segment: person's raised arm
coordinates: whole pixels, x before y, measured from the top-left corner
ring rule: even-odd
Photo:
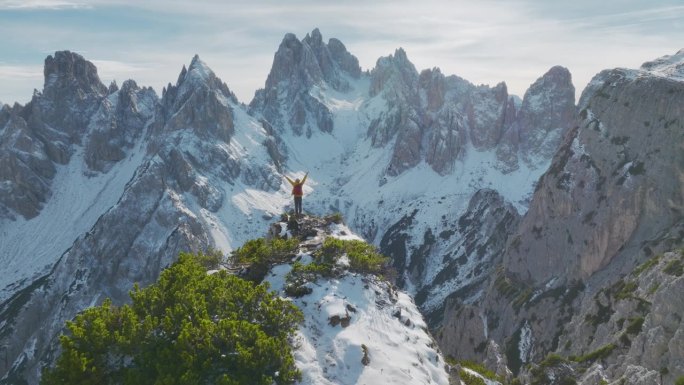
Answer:
[[[310,172],[307,171],[301,182],[301,184],[304,184],[308,176],[308,173]]]
[[[293,186],[295,185],[295,182],[288,177],[286,175],[285,177],[289,183]]]

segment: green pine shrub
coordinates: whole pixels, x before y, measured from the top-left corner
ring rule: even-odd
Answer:
[[[131,305],[116,306],[106,299],[103,304],[86,310],[67,323],[67,332],[60,337],[61,351],[54,367],[45,369],[40,384],[128,384],[133,385],[156,384],[216,384],[231,385],[250,384],[265,385],[294,383],[301,376],[295,366],[289,341],[303,316],[295,306],[269,292],[267,285],[257,285],[221,271],[209,276],[197,255],[181,253],[177,262],[162,272],[157,282],[142,290],[136,285],[130,294],[132,301]]]
[[[224,257],[221,250],[210,249],[205,252],[196,254],[196,258],[199,263],[208,270],[212,270],[217,269],[224,263]]]
[[[661,258],[660,254],[649,259],[640,265],[636,268],[634,270],[632,273],[633,276],[638,276],[643,272],[648,270],[659,263],[661,259]]]
[[[380,274],[388,271],[387,266],[388,259],[377,252],[374,246],[358,240],[343,240],[332,237],[327,237],[320,249],[313,254],[314,260],[307,265],[297,261],[292,265],[292,269],[286,277],[286,284],[285,291],[289,296],[298,297],[309,294],[312,290],[306,286],[307,283],[316,281],[320,277],[332,277],[340,274],[344,270],[338,266],[339,259],[346,254],[349,260],[349,271]]]
[[[466,360],[464,360],[459,362],[461,366],[467,368],[476,372],[488,379],[495,381],[503,382],[495,373],[484,366],[483,364]]]
[[[667,264],[663,270],[666,273],[670,275],[676,276],[678,277],[683,275],[684,273],[684,263],[682,262],[682,258],[678,259],[675,259],[671,261]]]
[[[610,343],[601,347],[594,351],[581,356],[570,356],[570,360],[580,363],[592,363],[598,360],[606,358],[611,354],[616,347],[614,344]]]
[[[325,221],[329,223],[342,224],[344,223],[344,219],[341,213],[337,212],[324,217]]]
[[[294,256],[297,250],[300,241],[296,238],[283,239],[277,238],[267,240],[263,238],[259,238],[248,241],[241,247],[233,251],[232,255],[234,264],[249,265],[249,273],[245,275],[245,278],[254,282],[261,282],[267,273],[270,266],[274,263],[283,262]]]
[[[328,237],[316,254],[316,261],[320,263],[329,264],[334,264],[346,253],[350,264],[349,269],[354,272],[378,274],[384,271],[387,266],[388,258],[379,253],[374,246],[359,240],[343,240],[336,238]]]
[[[467,385],[486,385],[485,381],[480,377],[470,373],[462,369],[459,371],[459,375],[462,381]]]
[[[644,317],[636,317],[634,318],[630,318],[630,322],[625,331],[629,334],[635,335],[640,333],[641,332],[644,321]]]
[[[540,364],[540,366],[544,367],[548,367],[557,366],[568,362],[568,360],[558,354],[554,353],[549,353]]]

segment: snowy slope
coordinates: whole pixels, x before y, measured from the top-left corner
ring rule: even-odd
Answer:
[[[426,332],[426,324],[411,297],[373,276],[345,273],[342,277],[327,279],[320,278],[311,286],[313,293],[292,300],[304,313],[305,319],[298,331],[294,342],[296,347],[295,360],[303,375],[302,385],[337,384],[449,384],[444,361],[433,340]],[[267,279],[273,290],[283,293],[286,274],[292,269],[288,263],[273,268]],[[360,239],[344,226],[334,226],[332,235],[347,239]],[[331,324],[331,318],[336,317],[342,318],[351,317],[349,325]],[[311,260],[310,254],[304,252],[299,255],[303,264]],[[367,365],[362,364],[365,351],[369,361]],[[323,242],[320,238],[309,242]]]
[[[409,212],[413,207],[419,207],[426,220],[437,217],[446,211],[462,212],[470,197],[476,191],[483,188],[495,189],[516,207],[519,211],[524,212],[536,181],[550,163],[550,159],[545,160],[534,170],[522,165],[519,170],[505,174],[495,168],[496,158],[494,151],[479,151],[469,146],[465,158],[457,164],[455,173],[442,177],[424,163],[394,178],[384,176],[384,168],[390,155],[388,151],[373,149],[365,136],[370,119],[388,107],[380,96],[368,100],[367,94],[369,79],[364,77],[358,80],[349,79],[352,90],[344,94],[321,86],[316,88],[310,93],[327,106],[334,115],[334,129],[331,134],[316,132],[309,138],[284,134],[283,139],[292,151],[288,164],[290,170],[301,172],[310,170],[311,203],[316,210],[324,213],[331,204],[351,216],[351,223],[355,222],[355,211],[377,211],[377,203],[382,201],[383,209],[379,214],[395,211]],[[338,200],[347,201],[346,207],[335,206]],[[438,205],[439,199],[447,203]]]
[[[1,223],[4,270],[0,299],[14,295],[25,303],[7,307],[5,330],[21,334],[4,353],[8,358],[2,367],[18,377],[30,372],[36,378],[56,333],[68,318],[107,296],[123,301],[132,282],[148,283],[182,249],[204,250],[213,247],[227,253],[246,241],[263,235],[273,217],[291,208],[290,187],[283,174],[297,178],[310,171],[305,188],[304,211],[322,215],[340,211],[353,229],[377,246],[389,228],[406,215],[414,215],[407,246],[411,251],[420,248],[426,233],[440,234],[464,213],[473,194],[484,187],[496,189],[522,212],[536,180],[546,167],[543,163],[528,170],[526,162],[510,173],[499,172],[495,150],[480,151],[468,144],[456,160],[452,171],[440,176],[425,160],[393,177],[385,171],[393,158],[397,135],[382,146],[374,145],[368,135],[369,124],[394,108],[382,92],[370,97],[371,74],[341,74],[337,88],[321,80],[298,96],[299,107],[316,109],[303,114],[308,121],[298,131],[266,124],[259,115],[238,102],[224,83],[196,56],[186,71],[184,67],[175,86],[169,85],[154,107],[154,118],[125,159],[117,162],[104,175],[86,171],[84,150],[75,144],[75,154],[67,165],[59,167],[49,202],[34,220]],[[425,276],[406,280],[405,288],[416,294],[449,263],[436,252],[425,256],[428,272]],[[395,332],[416,342],[417,350],[407,353],[406,363],[412,366],[417,353],[425,362],[439,363],[422,346],[431,343],[409,329]],[[29,293],[20,291],[53,266],[45,285]],[[386,318],[388,309],[361,308],[369,318]],[[363,335],[349,338],[347,346],[367,345],[373,355],[373,342],[362,342]],[[348,291],[360,282],[350,278],[334,284]],[[361,291],[354,294],[362,301],[376,301],[378,295]],[[396,376],[432,377],[432,369],[419,373],[395,373]],[[37,318],[51,326],[37,330],[27,327]],[[313,129],[329,116],[333,120],[329,130]],[[283,162],[279,165],[267,143],[275,143]],[[379,357],[371,367],[384,372],[381,363],[396,359]],[[284,104],[278,116],[288,117],[296,111]],[[412,318],[418,312],[405,303],[406,313]],[[322,305],[333,299],[317,291]],[[454,289],[460,283],[448,282],[448,288]],[[26,358],[25,351],[30,345],[33,353]],[[424,325],[423,321],[410,319],[412,324]],[[289,80],[278,83],[287,88]]]
[[[93,227],[98,218],[117,202],[124,190],[125,185],[133,176],[141,163],[145,153],[142,141],[125,160],[117,163],[108,173],[94,175],[86,166],[82,147],[78,147],[70,162],[66,165],[59,166],[54,182],[52,195],[39,216],[28,220],[20,218],[15,221],[0,220],[0,289],[0,302],[50,269],[61,255],[68,249],[77,238],[82,236]]]
[[[424,233],[430,229],[435,235],[443,231],[442,222],[455,223],[465,211],[472,196],[479,190],[487,188],[496,190],[521,213],[525,212],[536,181],[547,167],[551,159],[541,160],[533,170],[523,162],[516,171],[504,173],[495,167],[497,161],[495,151],[479,151],[469,145],[462,159],[458,160],[452,174],[440,175],[424,162],[395,177],[386,176],[385,169],[391,156],[391,144],[383,148],[373,148],[366,136],[366,128],[372,118],[387,107],[384,99],[380,96],[369,99],[367,95],[368,78],[362,76],[359,80],[347,79],[352,87],[345,94],[322,86],[310,92],[332,112],[335,126],[331,133],[315,132],[309,138],[283,133],[282,138],[290,150],[287,168],[297,175],[311,171],[305,189],[304,210],[321,215],[336,211],[341,212],[352,228],[377,246],[388,228],[405,216],[415,212],[411,230],[411,248],[420,248]],[[429,277],[434,277],[440,271],[442,262],[434,261]]]

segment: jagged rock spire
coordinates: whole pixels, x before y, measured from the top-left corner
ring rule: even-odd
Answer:
[[[44,69],[44,94],[49,94],[54,89],[62,89],[75,86],[82,91],[99,95],[103,95],[107,92],[107,88],[101,82],[97,73],[97,69],[94,64],[86,60],[80,55],[76,53],[68,51],[58,51],[53,55],[46,57]]]

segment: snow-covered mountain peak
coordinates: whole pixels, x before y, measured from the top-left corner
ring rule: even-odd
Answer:
[[[396,61],[402,63],[410,63],[406,52],[402,47],[400,47],[395,50],[395,52],[393,56]],[[389,56],[392,57],[392,55]]]
[[[570,71],[566,68],[561,66],[554,66],[534,82],[526,92],[523,101],[523,106],[532,110],[540,110],[544,108],[544,104],[549,102],[548,98],[551,96],[551,93],[561,93],[569,95],[571,92],[574,99],[574,88],[572,84]]]
[[[595,75],[587,85],[582,93],[578,105],[581,110],[590,107],[590,100],[596,95],[606,95],[608,90],[613,88],[622,83],[630,83],[637,79],[649,81],[652,80],[684,82],[684,49],[682,49],[672,55],[666,55],[651,61],[643,63],[639,69],[622,68],[606,69]]]
[[[52,94],[54,89],[54,97],[61,96],[60,92],[64,92],[70,88],[76,88],[84,92],[98,95],[102,95],[106,94],[107,89],[100,81],[95,65],[88,61],[82,56],[76,53],[68,51],[56,51],[53,57],[52,54],[46,58],[44,68],[44,94]]]
[[[266,82],[266,90],[276,88],[281,83],[286,83],[288,91],[295,92],[316,85],[320,85],[324,82],[333,88],[339,90],[344,90],[348,88],[348,84],[343,78],[343,74],[357,78],[361,73],[357,58],[350,54],[339,40],[333,39],[326,45],[320,32],[317,28],[300,41],[294,34],[289,33],[285,35],[274,57],[273,65]]]
[[[205,62],[201,60],[198,54],[195,54],[190,64],[186,78],[202,80],[206,82],[210,81],[212,78],[216,78],[214,73]]]
[[[384,57],[379,58],[376,63],[376,67],[384,68],[387,67],[393,67],[401,70],[405,68],[413,72],[417,72],[415,67],[408,58],[406,51],[401,47],[396,49],[394,53]]]
[[[183,66],[175,86],[170,85],[164,89],[161,102],[164,107],[164,115],[170,120],[182,110],[193,110],[198,111],[207,109],[217,111],[223,109],[228,109],[237,104],[237,99],[224,82],[218,78],[208,65],[195,54],[188,69]],[[209,119],[205,114],[193,114],[187,118],[197,121]],[[194,126],[187,121],[182,124],[186,126]],[[210,104],[207,99],[214,100]],[[233,126],[225,121],[225,125]]]
[[[376,67],[371,72],[372,83],[369,95],[374,96],[383,91],[387,91],[395,95],[405,95],[412,92],[415,92],[418,73],[415,67],[409,60],[405,52],[402,48],[398,48],[393,55],[379,58],[376,63]]]
[[[684,81],[684,49],[680,49],[675,55],[666,55],[653,61],[647,62],[641,66],[641,70],[646,71],[656,76],[667,77],[679,81]]]
[[[227,98],[231,99],[235,103],[237,102],[236,98],[221,79],[217,77],[212,69],[196,54],[193,58],[188,68],[184,66],[179,77],[176,87],[178,88],[178,94],[182,99],[188,94],[197,90],[210,91],[217,91],[223,94]]]
[[[315,89],[344,93],[353,91],[353,83],[359,80],[361,72],[357,59],[349,53],[341,42],[332,39],[328,45],[324,43],[319,31],[315,30],[300,42],[293,34],[286,34],[274,56],[273,64],[264,88],[256,92],[255,97],[250,104],[250,113],[262,117],[279,133],[291,132],[298,136],[304,135],[308,137],[319,131],[330,133],[333,129],[333,122],[331,110],[319,100],[322,96],[311,91]]]
[[[308,44],[313,45],[318,45],[322,44],[322,36],[320,30],[316,27],[311,33],[307,33],[307,34],[303,40],[305,42]]]

